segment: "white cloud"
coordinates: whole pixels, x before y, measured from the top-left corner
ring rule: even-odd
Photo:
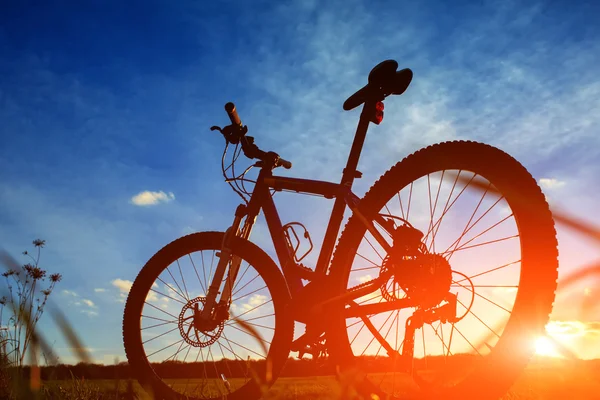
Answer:
[[[96,288],[95,287],[94,292],[99,293],[105,292],[107,290],[103,288]]]
[[[129,293],[130,290],[132,286],[133,282],[129,280],[124,280],[119,278],[112,280],[111,284],[116,287],[123,293]]]
[[[174,193],[170,192],[166,193],[162,191],[155,192],[151,191],[143,191],[132,197],[130,201],[133,204],[139,206],[146,206],[155,205],[161,203],[166,203],[171,201],[175,199]]]
[[[62,290],[62,294],[75,297],[78,297],[78,294],[73,291],[68,290],[64,289],[66,290]]]
[[[91,308],[96,308],[95,304],[91,300],[87,299],[83,299],[80,301],[86,305]]]
[[[555,189],[562,188],[565,184],[565,182],[554,178],[540,178],[539,181],[540,186],[544,189],[550,190]]]

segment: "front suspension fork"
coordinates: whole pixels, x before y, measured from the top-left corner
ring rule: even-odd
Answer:
[[[231,298],[233,289],[241,264],[241,258],[237,256],[232,256],[231,241],[231,237],[239,237],[247,239],[250,235],[255,219],[246,218],[245,224],[241,227],[241,222],[247,215],[247,207],[241,204],[236,210],[234,220],[232,226],[226,230],[221,249],[217,254],[219,261],[206,295],[206,301],[203,309],[200,315],[201,319],[206,321],[212,318],[219,318],[223,316],[213,315],[213,310],[222,311],[228,314],[228,308]],[[226,269],[227,274],[222,292],[220,290],[224,280]],[[217,295],[221,294],[219,301],[217,301]],[[229,316],[224,314],[225,319]],[[231,265],[228,270],[227,265]]]

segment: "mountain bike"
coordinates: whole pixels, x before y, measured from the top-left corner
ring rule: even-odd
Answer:
[[[293,165],[274,152],[260,150],[231,102],[224,107],[232,123],[224,128],[213,126],[226,140],[222,168],[226,180],[244,201],[236,209],[231,226],[224,232],[198,232],[177,239],[157,252],[143,267],[134,282],[126,302],[123,325],[124,344],[129,363],[139,382],[159,398],[205,398],[250,399],[260,397],[281,373],[291,352],[308,354],[338,376],[351,392],[369,398],[467,399],[493,399],[506,392],[533,355],[535,338],[544,332],[554,300],[557,276],[557,242],[553,219],[543,193],[530,173],[510,155],[489,145],[468,141],[451,141],[428,146],[403,159],[381,176],[362,198],[352,192],[353,181],[362,176],[357,167],[368,127],[382,122],[384,98],[404,93],[414,76],[410,69],[399,69],[396,61],[386,60],[371,70],[367,84],[344,102],[345,111],[363,106],[353,143],[339,183],[279,176],[273,173],[278,167],[289,169]],[[273,198],[281,191],[322,196],[335,202],[314,267],[302,262],[313,248],[311,235],[301,222],[282,223]],[[259,212],[263,212],[278,262],[249,240]],[[242,153],[255,162],[242,172],[235,173],[235,162]],[[259,169],[255,181],[246,177],[252,167]],[[230,165],[225,160],[229,146],[235,146]],[[341,234],[340,230],[347,208],[351,213]],[[294,335],[295,323],[305,324],[304,330]]]

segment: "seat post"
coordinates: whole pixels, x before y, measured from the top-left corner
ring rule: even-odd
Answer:
[[[366,101],[363,106],[356,132],[347,163],[342,175],[341,184],[350,189],[355,178],[359,177],[357,170],[359,160],[369,126],[371,111],[375,106],[375,102],[371,101]],[[346,205],[344,198],[338,195],[335,200],[330,219],[327,228],[323,245],[319,254],[315,271],[318,274],[325,275],[332,255],[338,233],[341,226]]]

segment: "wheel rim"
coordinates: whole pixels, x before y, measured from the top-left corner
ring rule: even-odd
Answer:
[[[238,276],[232,291],[231,317],[204,331],[194,326],[193,310],[196,306],[200,311],[205,302],[206,290],[217,266],[219,249],[202,249],[165,262],[166,266],[145,289],[143,293],[148,293],[142,307],[139,328],[144,357],[149,366],[170,390],[181,395],[196,398],[220,398],[238,390],[254,378],[260,378],[266,366],[266,360],[275,332],[275,318],[273,298],[264,279],[248,261],[242,260]]]
[[[455,324],[437,322],[426,324],[415,332],[414,354],[415,360],[413,377],[399,366],[396,358],[387,356],[385,349],[360,318],[346,319],[346,332],[353,355],[358,356],[367,371],[367,377],[380,391],[400,397],[404,394],[454,385],[479,366],[479,359],[485,357],[498,343],[513,309],[519,286],[521,271],[521,239],[516,218],[507,200],[485,179],[473,173],[460,170],[441,170],[426,174],[406,185],[381,208],[380,213],[402,217],[424,233],[424,241],[429,251],[447,259],[453,271],[450,291],[458,294],[457,315],[467,314]],[[386,254],[368,232],[360,243],[348,277],[348,288],[376,278]],[[371,318],[371,322],[393,349],[402,353],[406,319],[414,308],[382,313]],[[378,290],[355,301],[360,304],[380,303],[390,296],[399,297],[407,295],[391,278]]]

